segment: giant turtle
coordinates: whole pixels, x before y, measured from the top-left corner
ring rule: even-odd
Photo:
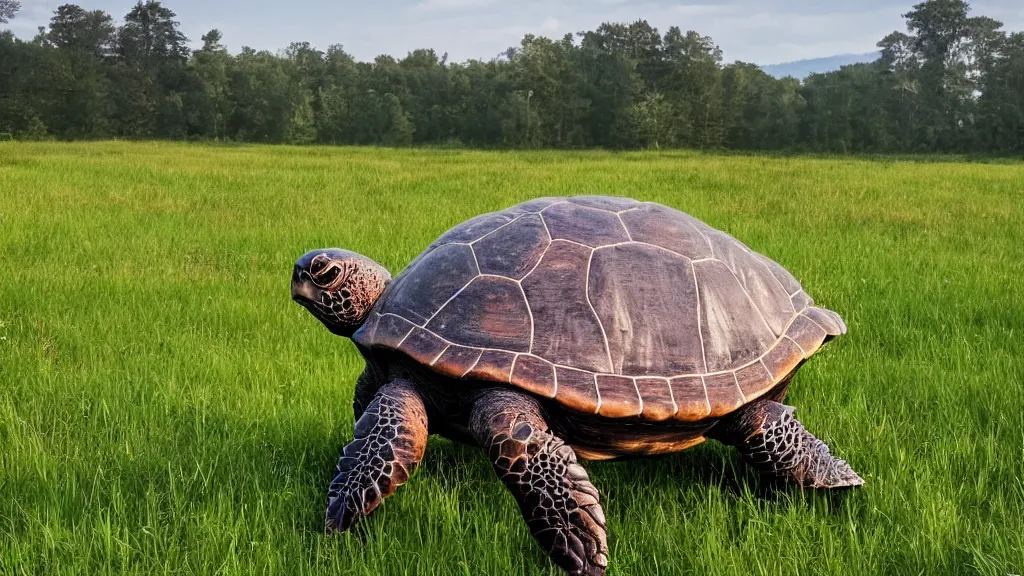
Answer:
[[[495,470],[516,499],[533,536],[557,564],[573,575],[604,574],[608,562],[605,523],[598,492],[577,459],[609,459],[676,452],[711,438],[736,447],[746,461],[770,477],[804,487],[835,488],[861,485],[863,480],[796,420],[793,408],[781,404],[794,371],[828,340],[847,331],[839,314],[816,306],[789,271],[728,235],[676,209],[621,197],[540,198],[462,222],[440,237],[395,278],[368,257],[338,249],[313,250],[299,258],[292,273],[292,296],[335,334],[353,339],[367,366],[355,384],[355,439],[345,447],[328,494],[327,531],[345,531],[404,483],[423,456],[430,432],[487,449]]]

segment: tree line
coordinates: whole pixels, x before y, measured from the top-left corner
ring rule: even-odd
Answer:
[[[400,59],[385,55],[360,63],[336,44],[323,51],[301,41],[276,54],[244,47],[238,54],[229,54],[217,29],[202,36],[202,48],[191,50],[173,11],[157,0],[141,1],[118,23],[107,13],[70,4],[61,5],[32,41],[19,40],[9,31],[0,33],[0,138],[100,139],[104,138],[193,139],[254,142],[576,148],[681,148],[850,152],[937,152],[1010,154],[1024,152],[1024,32],[1004,32],[1001,21],[972,15],[965,0],[927,0],[905,13],[906,32],[893,32],[879,42],[880,59],[805,78],[774,78],[749,62],[723,63],[722,52],[710,37],[672,26],[663,35],[645,21],[601,24],[597,29],[552,39],[530,35],[496,59],[456,63],[430,49],[416,50]],[[0,25],[15,17],[20,6],[16,0],[0,0]]]

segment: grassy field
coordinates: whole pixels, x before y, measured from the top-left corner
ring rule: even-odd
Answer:
[[[851,333],[831,344],[801,370],[788,396],[804,423],[867,478],[865,488],[842,496],[767,490],[732,450],[711,442],[663,459],[588,465],[609,521],[612,575],[716,574],[729,575],[1021,574],[1024,570],[1024,165],[724,156],[689,153],[504,153],[110,143],[88,144],[0,144],[0,574],[555,574],[481,451],[434,438],[421,469],[355,535],[322,536],[324,496],[340,447],[352,437],[351,390],[363,363],[351,343],[333,336],[288,298],[289,273],[294,259],[309,248],[335,245],[368,254],[396,273],[444,230],[468,217],[541,195],[616,194],[670,204],[732,234],[791,269],[818,302],[843,314]]]

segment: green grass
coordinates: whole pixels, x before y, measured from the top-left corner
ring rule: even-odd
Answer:
[[[851,329],[800,370],[789,396],[804,423],[867,478],[865,488],[842,496],[767,490],[732,450],[710,443],[662,459],[589,464],[590,476],[601,491],[610,531],[611,575],[1020,574],[1024,561],[1024,165],[704,155],[693,153],[505,153],[111,143],[69,144],[0,144],[0,574],[554,574],[481,451],[433,438],[421,469],[363,525],[363,533],[326,538],[321,532],[326,489],[340,447],[352,436],[351,394],[362,361],[351,343],[333,336],[288,298],[290,265],[306,249],[335,245],[362,252],[397,272],[445,229],[471,216],[540,195],[617,194],[669,204],[725,230],[789,268],[818,302],[841,313]]]

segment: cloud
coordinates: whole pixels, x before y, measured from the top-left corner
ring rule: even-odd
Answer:
[[[412,11],[447,11],[481,7],[493,4],[495,0],[426,0],[413,6]]]
[[[540,29],[543,33],[548,34],[552,34],[556,32],[560,29],[560,24],[558,20],[552,17],[548,17],[541,23]]]
[[[30,37],[34,35],[38,26],[47,24],[52,16],[54,11],[62,2],[62,0],[38,0],[36,1],[22,1],[20,11],[16,13],[7,26],[13,31],[23,37]]]
[[[312,0],[292,3],[288,10],[280,10],[280,0],[163,0],[177,12],[183,31],[195,42],[214,25],[224,31],[226,44],[235,52],[243,45],[275,52],[294,40],[307,40],[321,49],[342,42],[353,55],[364,61],[383,53],[400,57],[417,48],[435,48],[439,53],[448,52],[452,61],[493,57],[529,33],[556,38],[564,33],[595,29],[603,22],[633,22],[642,18],[664,33],[671,25],[710,36],[724,50],[726,61],[737,59],[763,64],[875,50],[875,43],[889,32],[906,28],[902,15],[920,0],[861,0],[843,5],[832,0],[520,0],[515,2],[492,0],[391,0],[387,2],[347,2]],[[25,40],[32,37],[38,25],[46,25],[56,6],[70,0],[22,0],[23,10],[6,27]],[[1024,30],[1024,3],[1020,0],[972,0],[972,15],[989,15],[1005,22],[1007,30]],[[81,4],[93,9],[102,9],[119,19],[137,0],[89,0]]]
[[[737,12],[738,6],[727,4],[694,4],[690,5],[680,5],[675,7],[674,11],[680,15],[693,17],[732,14]]]

